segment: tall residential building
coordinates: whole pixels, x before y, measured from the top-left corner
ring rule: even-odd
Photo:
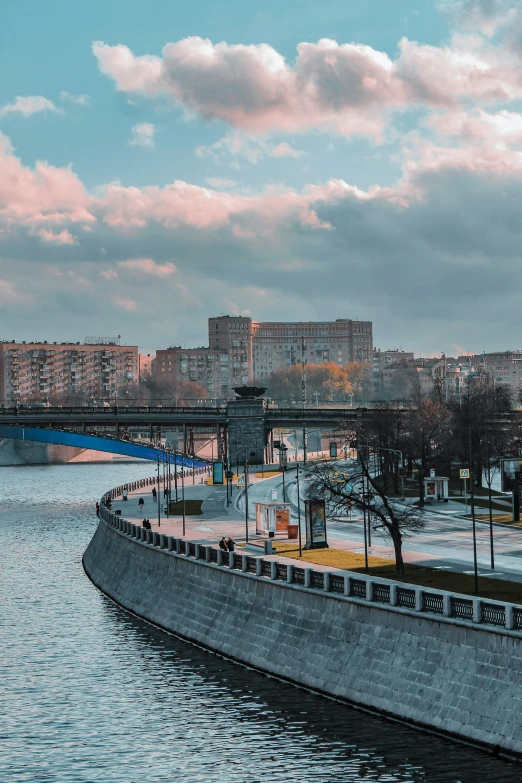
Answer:
[[[220,398],[228,396],[229,390],[229,358],[227,352],[204,347],[192,349],[186,349],[179,347],[171,347],[167,349],[157,351],[153,366],[153,374],[156,379],[170,382],[174,385],[182,381],[192,381],[201,385],[206,388],[210,397],[215,398]]]
[[[495,383],[509,387],[516,402],[520,400],[522,389],[522,350],[510,351],[484,354],[473,357],[477,365],[482,366],[487,373],[494,379]]]
[[[222,316],[209,319],[209,347],[226,352],[229,358],[229,391],[236,385],[256,380],[266,382],[274,372],[302,362],[304,345],[304,357],[307,363],[320,364],[326,362],[333,362],[341,365],[353,361],[371,363],[373,347],[372,323],[344,319],[316,322],[258,322],[244,316]]]
[[[0,341],[0,402],[5,403],[32,401],[63,400],[70,396],[81,394],[102,400],[117,400],[119,393],[138,381],[138,346],[121,346],[111,341],[95,344],[35,342],[23,343]]]

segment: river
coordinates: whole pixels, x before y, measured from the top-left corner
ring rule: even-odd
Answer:
[[[181,641],[129,615],[106,598],[88,581],[80,560],[97,524],[93,505],[105,489],[152,473],[149,465],[135,464],[35,466],[0,469],[0,782],[5,783],[241,783],[342,783],[369,781],[411,783],[422,781],[452,783],[520,781],[522,768],[476,750],[362,713],[245,669]]]

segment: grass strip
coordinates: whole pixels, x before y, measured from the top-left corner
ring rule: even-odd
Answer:
[[[394,561],[369,555],[369,566],[368,575],[390,579],[411,585],[474,596],[474,579],[471,575],[411,564],[405,564],[405,574],[399,578],[396,572]],[[279,544],[275,546],[277,553],[298,561],[322,565],[341,570],[347,570],[365,574],[364,555],[344,550],[329,549],[303,550],[302,557],[299,557],[299,551],[295,544]],[[479,576],[479,597],[522,604],[522,583]]]

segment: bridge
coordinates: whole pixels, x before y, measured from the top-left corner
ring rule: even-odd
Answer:
[[[209,464],[208,461],[195,458],[145,444],[103,435],[95,435],[78,432],[32,426],[0,424],[0,438],[5,438],[55,444],[95,450],[153,461],[180,465],[188,469],[197,469],[205,467]]]
[[[163,459],[163,449],[141,442],[131,441],[130,433],[138,433],[152,443],[158,443],[168,431],[182,431],[182,447],[168,459],[174,462],[195,457],[194,430],[204,431],[207,437],[215,437],[217,441],[217,454],[227,455],[232,463],[248,460],[251,464],[261,464],[264,460],[265,448],[270,441],[274,430],[312,428],[332,430],[351,424],[355,425],[382,412],[384,408],[294,408],[269,407],[265,400],[256,398],[237,398],[217,407],[110,406],[44,407],[18,406],[0,408],[0,437],[29,440],[88,448],[154,460]],[[502,428],[508,420],[521,419],[519,411],[496,416],[493,426]],[[202,459],[199,466],[206,464]]]
[[[151,442],[158,442],[168,431],[182,430],[183,445],[180,451],[185,454],[194,454],[194,430],[202,430],[216,435],[219,453],[224,454],[226,449],[232,462],[248,459],[253,464],[264,462],[264,450],[273,430],[311,428],[332,429],[349,422],[357,422],[364,414],[367,408],[289,408],[269,407],[263,399],[235,399],[220,407],[111,406],[107,407],[72,406],[46,407],[17,406],[0,408],[0,437],[22,439],[88,448],[156,460],[160,450],[130,441],[129,432],[144,433]]]
[[[229,405],[218,407],[178,407],[144,406],[133,407],[117,405],[108,407],[87,407],[89,406],[34,408],[27,406],[0,408],[0,422],[12,425],[58,427],[64,426],[83,429],[90,427],[107,427],[112,429],[133,428],[144,430],[154,427],[172,428],[185,425],[199,427],[205,427],[226,424],[229,417]],[[362,414],[376,409],[360,408],[281,408],[264,407],[264,417],[269,428],[333,425],[343,422],[360,420]]]

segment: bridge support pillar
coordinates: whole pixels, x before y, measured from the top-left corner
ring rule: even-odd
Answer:
[[[264,449],[266,444],[265,423],[265,401],[261,399],[236,399],[228,402],[227,408],[228,452],[232,471],[236,465],[243,466],[246,460],[251,465],[261,465],[264,461]]]

